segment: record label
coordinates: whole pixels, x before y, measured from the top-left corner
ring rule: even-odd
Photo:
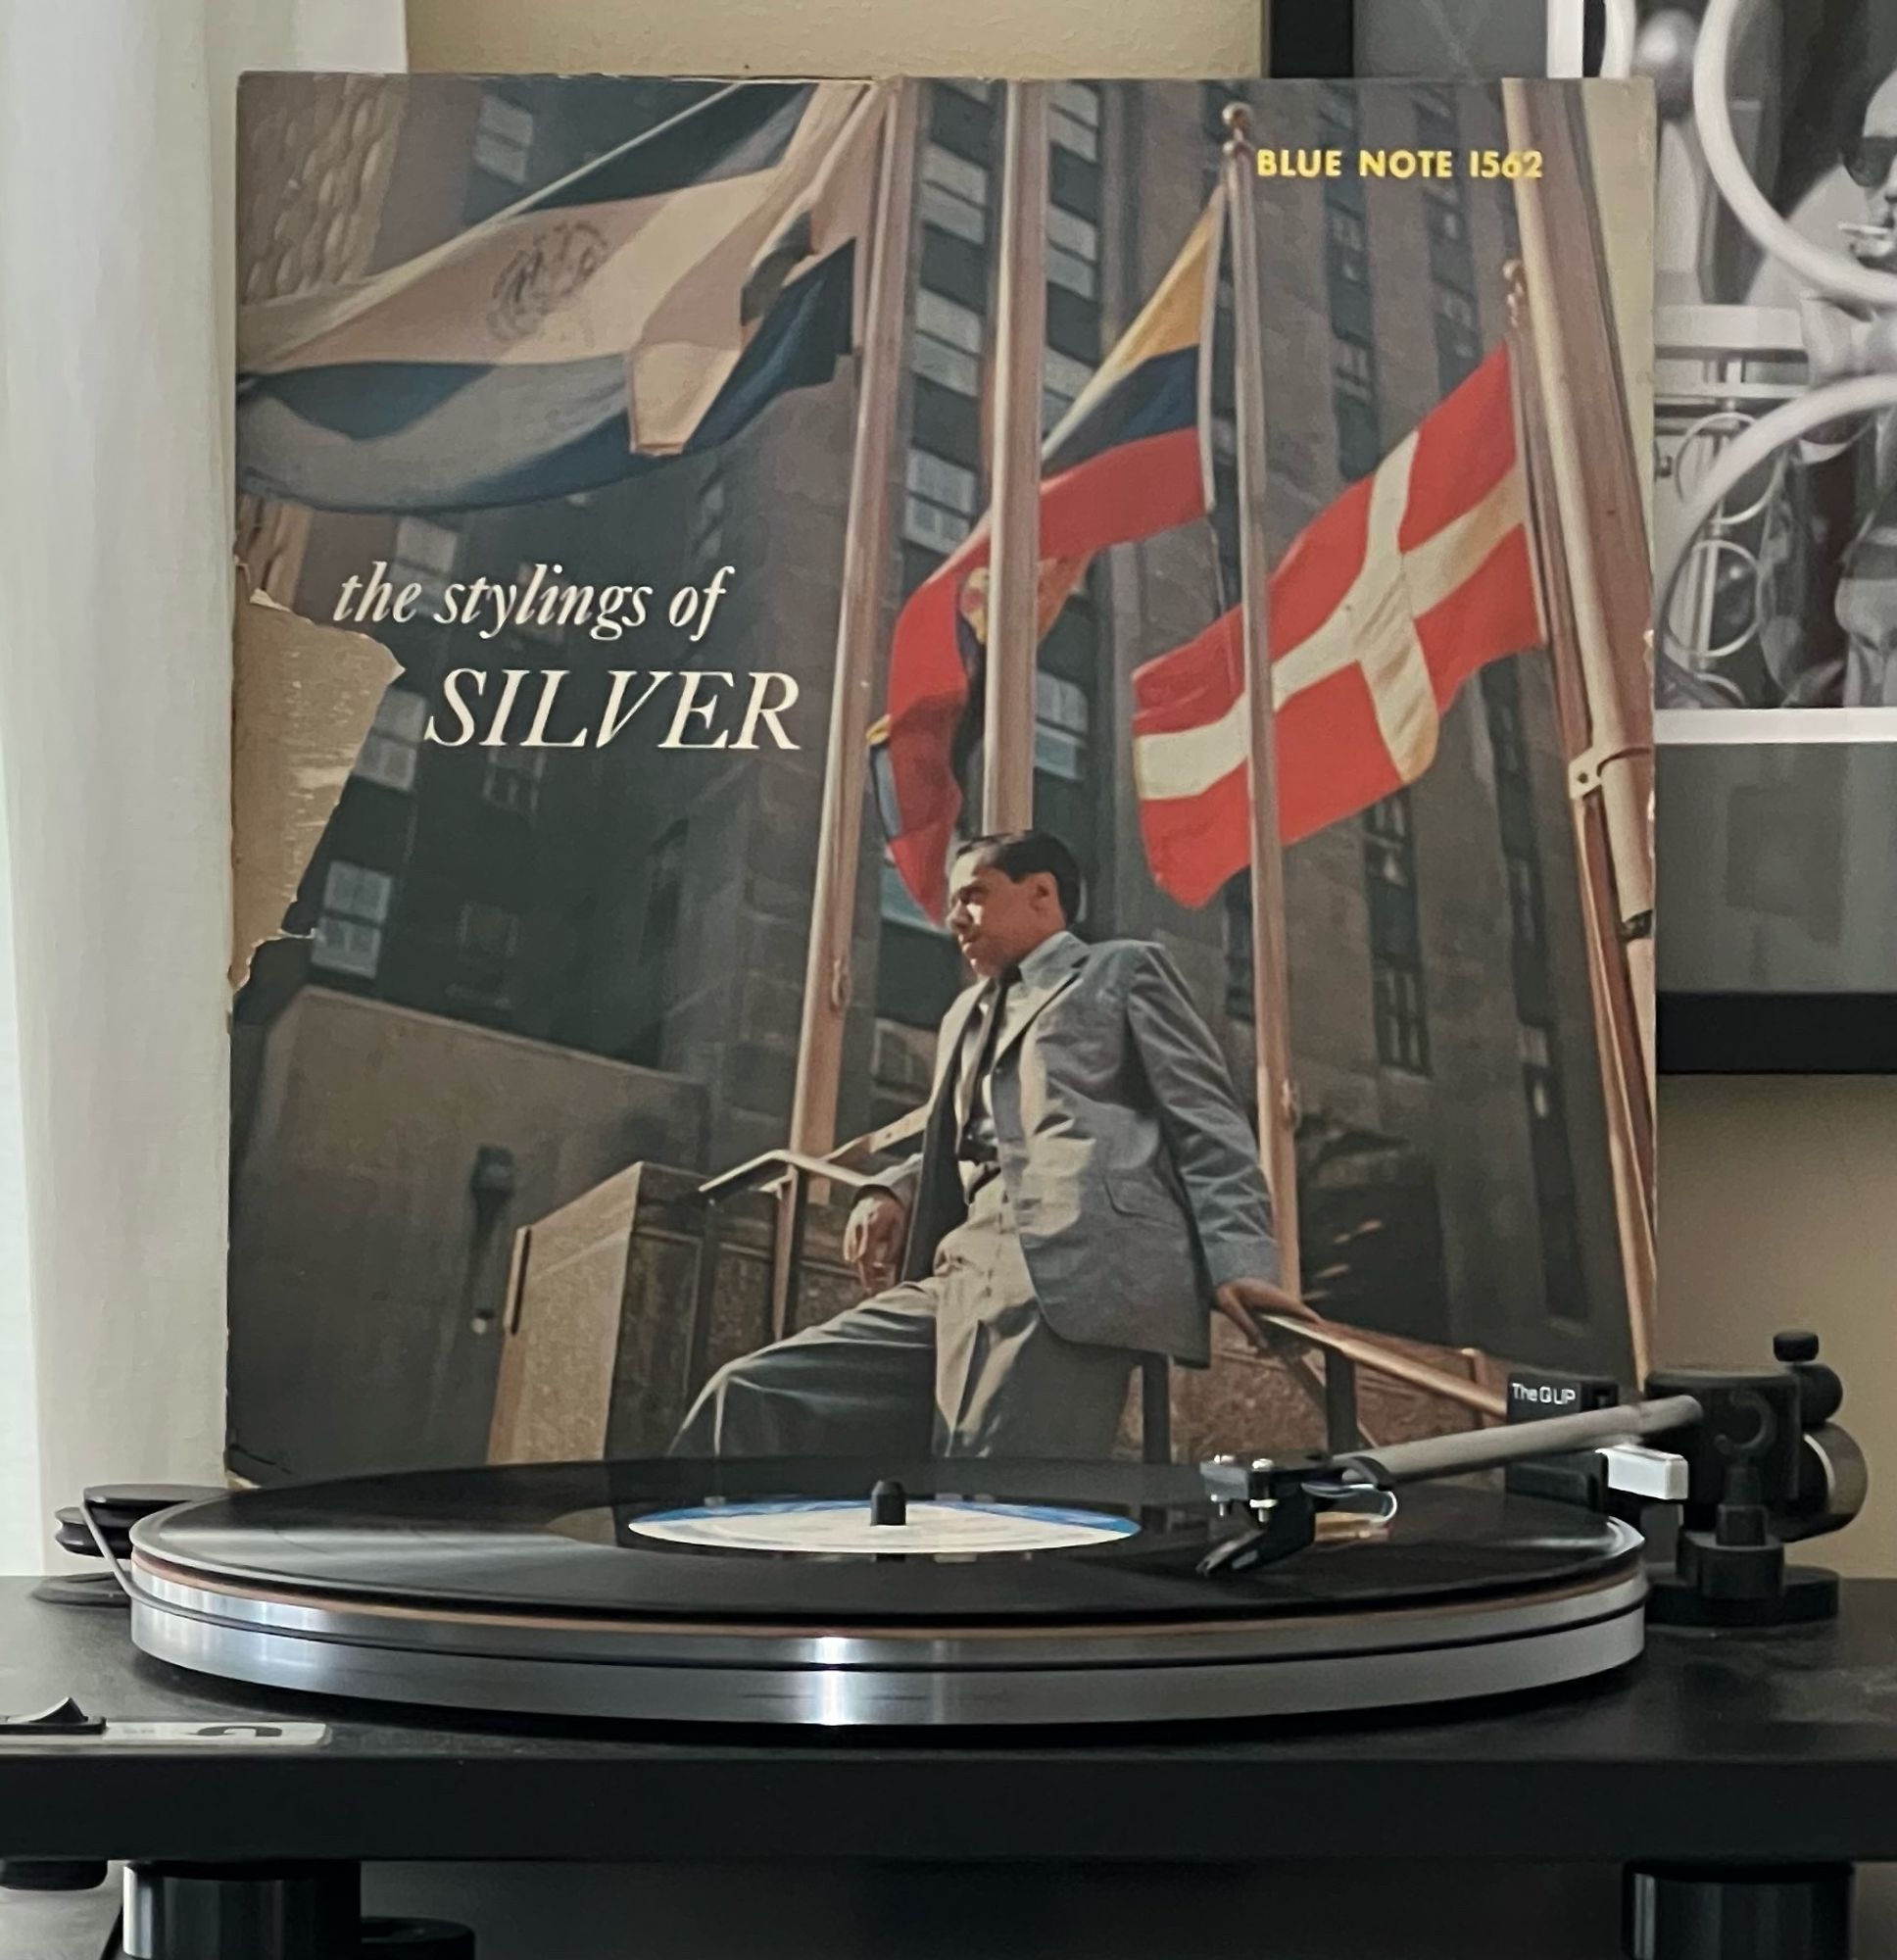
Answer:
[[[868,1504],[855,1500],[791,1500],[724,1503],[645,1514],[627,1521],[632,1533],[664,1542],[711,1549],[826,1555],[959,1556],[1042,1552],[1103,1544],[1134,1535],[1140,1527],[1131,1519],[1086,1510],[950,1499],[910,1502],[902,1525],[873,1524]]]

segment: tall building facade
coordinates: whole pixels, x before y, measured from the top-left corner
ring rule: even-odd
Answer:
[[[689,1145],[706,1169],[781,1145],[792,1097],[855,384],[848,363],[830,385],[786,398],[738,442],[642,480],[536,507],[431,517],[311,516],[288,601],[325,619],[344,576],[378,559],[425,587],[545,561],[580,580],[680,583],[735,568],[705,665],[789,671],[801,688],[798,753],[660,753],[636,736],[603,750],[446,749],[420,739],[448,664],[566,668],[580,693],[610,665],[666,664],[632,638],[609,650],[557,629],[480,644],[424,624],[385,629],[405,672],[387,696],[291,917],[307,938],[268,949],[239,1013],[262,1028],[309,985],[698,1084],[706,1110]],[[1437,762],[1417,785],[1289,852],[1289,1020],[1315,1229],[1306,1280],[1365,1324],[1548,1361],[1619,1358],[1626,1327],[1562,750],[1545,659],[1532,654],[1488,669],[1446,715]],[[1509,208],[1489,184],[1371,182],[1349,175],[1323,183],[1258,183],[1272,483],[1267,515],[1274,555],[1432,409],[1504,334]],[[1037,816],[1072,842],[1088,874],[1087,934],[1158,938],[1175,954],[1244,1086],[1253,1078],[1248,893],[1241,880],[1201,911],[1174,906],[1146,875],[1129,761],[1132,670],[1198,633],[1236,598],[1229,272],[1221,298],[1210,434],[1219,506],[1207,522],[1100,556],[1043,646],[1037,687]],[[1044,419],[1054,422],[1172,262],[1217,178],[1224,105],[1248,95],[1261,143],[1449,147],[1501,142],[1499,105],[1482,89],[1066,82],[1053,90]],[[887,631],[903,598],[965,537],[986,505],[1002,91],[978,81],[928,84],[921,122]],[[671,84],[411,81],[372,263],[391,264],[678,110]],[[848,1136],[917,1106],[926,1092],[937,1018],[962,980],[952,945],[895,878],[873,810],[865,812],[841,1133]]]

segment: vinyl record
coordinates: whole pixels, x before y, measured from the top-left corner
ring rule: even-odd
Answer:
[[[150,1651],[239,1678],[356,1694],[559,1713],[735,1720],[1124,1720],[1364,1705],[1523,1686],[1617,1663],[1638,1645],[1638,1537],[1611,1519],[1477,1486],[1430,1485],[1408,1491],[1387,1532],[1368,1541],[1319,1544],[1279,1565],[1237,1576],[1201,1574],[1205,1551],[1247,1520],[1216,1510],[1193,1468],[991,1462],[885,1464],[801,1460],[711,1464],[680,1460],[424,1473],[245,1492],[150,1518],[133,1530],[134,1638]],[[870,1492],[879,1482],[901,1486],[902,1522],[873,1524]],[[1461,1668],[1443,1657],[1482,1642],[1487,1661]]]

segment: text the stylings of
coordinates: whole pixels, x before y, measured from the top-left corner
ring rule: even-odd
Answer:
[[[429,715],[421,740],[446,747],[605,748],[634,724],[663,733],[655,744],[661,749],[799,749],[783,718],[800,697],[796,678],[779,670],[733,671],[692,666],[594,671],[508,666],[497,670],[462,665],[444,674],[441,706]],[[736,569],[721,565],[704,585],[683,584],[660,606],[654,585],[563,583],[560,564],[523,565],[512,582],[483,577],[437,585],[392,575],[389,560],[376,560],[368,572],[346,576],[331,615],[335,623],[354,626],[430,624],[470,629],[478,641],[493,642],[506,633],[555,639],[571,629],[599,642],[613,642],[640,628],[659,624],[694,645],[705,639]]]
[[[613,642],[662,616],[653,604],[657,589],[650,584],[560,583],[563,565],[539,563],[523,566],[513,583],[482,577],[446,584],[435,591],[421,581],[393,582],[387,560],[377,560],[367,574],[352,573],[344,579],[331,617],[337,624],[428,623],[473,628],[479,639],[492,641],[511,628],[533,633],[581,628],[596,642]],[[735,573],[735,566],[720,565],[704,587],[686,583],[673,592],[661,612],[667,626],[687,632],[693,644],[703,640]]]

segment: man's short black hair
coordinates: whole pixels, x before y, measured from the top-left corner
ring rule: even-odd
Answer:
[[[998,870],[1014,882],[1043,871],[1052,876],[1064,920],[1070,927],[1079,916],[1083,894],[1083,874],[1074,854],[1064,841],[1051,832],[1035,829],[976,836],[958,849],[956,858],[974,856],[982,865]]]

